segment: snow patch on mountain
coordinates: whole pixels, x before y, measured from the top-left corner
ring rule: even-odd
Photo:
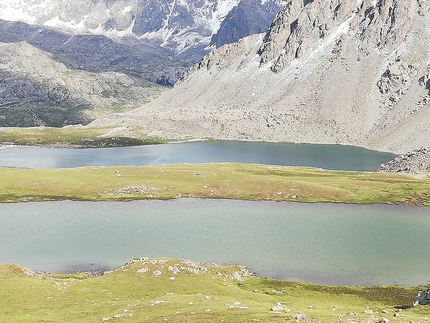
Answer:
[[[2,0],[0,4],[0,19],[11,21],[19,21],[58,29],[73,34],[88,34],[103,35],[114,39],[117,38],[132,37],[139,40],[155,42],[164,47],[171,48],[178,52],[191,48],[208,44],[212,35],[218,30],[223,20],[232,9],[237,6],[240,0],[205,0],[197,1],[175,0],[171,1],[135,0],[98,0],[94,1],[84,0],[78,0],[71,2],[67,0],[41,0],[37,2],[29,0]]]
[[[1,0],[0,5],[0,19],[8,21],[20,21],[34,25],[38,25],[56,29],[72,34],[87,34],[102,35],[115,40],[127,41],[131,40],[158,45],[172,50],[178,54],[191,50],[207,51],[212,38],[220,29],[225,19],[232,19],[231,12],[239,6],[241,2],[249,2],[250,0],[198,0],[194,1],[186,0],[76,0],[72,1],[66,0]],[[228,37],[228,42],[235,41],[246,32],[255,32],[255,25],[261,25],[260,29],[265,30],[267,17],[265,11],[269,12],[269,22],[272,18],[273,12],[278,10],[290,0],[251,0],[257,6],[260,11],[255,13],[251,21],[239,21],[233,22],[233,30],[223,25],[224,31],[233,35]],[[238,33],[237,26],[243,26],[243,30]],[[234,17],[240,20],[243,15]],[[253,29],[246,25],[253,24]],[[222,35],[219,39],[225,39]],[[219,46],[225,43],[221,42]]]

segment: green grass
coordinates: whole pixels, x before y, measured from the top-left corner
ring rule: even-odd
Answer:
[[[158,199],[171,199],[179,197],[206,198],[218,198],[252,200],[296,201],[301,202],[329,202],[363,204],[388,203],[422,205],[430,205],[430,177],[403,174],[333,171],[311,168],[229,163],[212,163],[208,164],[186,164],[155,166],[127,167],[90,167],[66,169],[34,169],[0,168],[0,202],[63,200],[67,199],[74,200],[102,201],[117,200]]]
[[[62,128],[46,127],[21,128],[17,127],[0,128],[0,143],[4,144],[27,145],[33,145],[75,147],[97,147],[126,146],[153,144],[166,142],[167,141],[157,137],[147,136],[144,129],[138,128],[128,127],[124,129],[120,129],[113,127],[94,127],[71,126]]]
[[[309,322],[329,322],[348,321],[365,322],[372,317],[389,318],[391,322],[427,321],[426,317],[430,316],[430,310],[426,307],[407,308],[420,288],[386,287],[334,287],[275,280],[244,275],[242,268],[234,266],[203,265],[176,259],[141,259],[130,263],[114,271],[97,278],[78,279],[48,274],[43,274],[36,276],[25,274],[22,268],[14,265],[0,265],[0,322],[100,322],[104,321],[136,322],[294,322],[296,313],[303,312],[309,317]],[[279,302],[291,310],[276,312],[270,309]],[[168,269],[174,266],[180,271],[175,273]],[[375,314],[367,314],[363,311],[372,309]],[[400,312],[397,312],[399,308],[406,308]],[[394,313],[399,313],[399,317],[394,317]]]

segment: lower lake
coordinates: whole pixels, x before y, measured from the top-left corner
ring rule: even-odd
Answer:
[[[293,144],[254,142],[221,141],[201,141],[195,142],[153,145],[130,147],[75,149],[13,146],[0,148],[0,166],[38,168],[60,168],[90,166],[151,165],[182,163],[235,162],[296,166],[309,166],[335,170],[368,171],[375,171],[381,164],[393,159],[396,155],[389,153],[374,151],[352,146],[331,145]]]
[[[118,267],[135,257],[171,257],[188,259],[199,262],[223,264],[243,264],[260,276],[335,285],[368,285],[395,284],[412,286],[430,284],[430,250],[426,245],[430,228],[430,208],[380,205],[304,204],[297,203],[220,200],[179,199],[168,201],[93,202],[74,202],[70,201],[10,204],[0,204],[0,263],[16,263],[39,271],[72,272],[76,270],[111,269]]]

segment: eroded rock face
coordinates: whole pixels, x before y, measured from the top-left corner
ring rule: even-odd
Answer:
[[[272,71],[278,72],[294,59],[299,58],[308,50],[320,40],[326,38],[334,33],[350,28],[355,31],[356,37],[360,40],[359,51],[359,57],[368,55],[371,50],[376,48],[387,53],[398,47],[411,29],[414,22],[414,16],[418,7],[422,8],[426,6],[422,1],[419,5],[416,0],[401,1],[397,0],[380,0],[376,1],[364,0],[355,1],[347,0],[317,1],[304,1],[292,0],[274,19],[270,29],[266,34],[265,40],[260,49],[261,60],[263,64],[274,60]],[[350,19],[350,27],[344,24]]]

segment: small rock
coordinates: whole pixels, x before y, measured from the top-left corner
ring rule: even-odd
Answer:
[[[283,311],[286,309],[281,305],[276,305],[272,307],[271,310],[274,311]]]
[[[293,317],[297,320],[307,320],[308,318],[308,316],[303,312],[299,312]]]

